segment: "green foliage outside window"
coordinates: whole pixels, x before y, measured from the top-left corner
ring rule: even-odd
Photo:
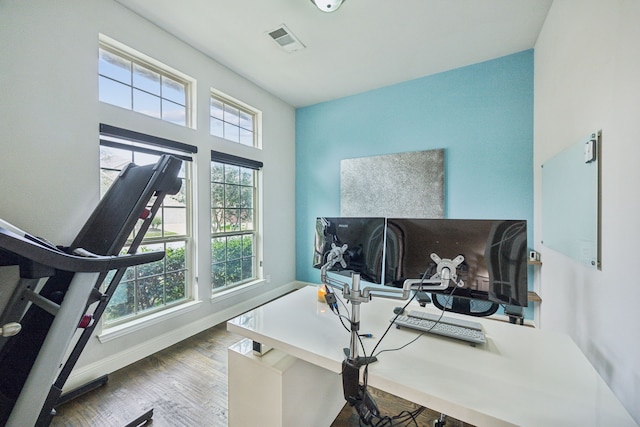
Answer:
[[[255,263],[255,180],[255,173],[253,169],[217,162],[211,162],[211,202],[212,262],[211,269],[212,287],[214,291],[224,289],[256,278]]]
[[[121,319],[121,318],[171,304],[186,298],[185,282],[186,264],[184,246],[175,248],[167,247],[165,258],[159,261],[141,265],[127,269],[105,312],[105,318],[107,322]]]
[[[252,279],[254,276],[254,263],[255,257],[254,253],[253,234],[241,235],[225,236],[212,239],[212,273],[213,289],[222,288],[226,286]]]

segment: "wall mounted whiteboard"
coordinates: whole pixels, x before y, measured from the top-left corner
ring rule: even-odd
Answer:
[[[542,166],[542,244],[560,252],[593,268],[601,269],[600,236],[600,156],[601,132],[593,132],[590,137],[573,145],[546,162]]]
[[[362,217],[424,218],[444,218],[444,149],[430,150],[342,160],[341,165],[341,216]]]

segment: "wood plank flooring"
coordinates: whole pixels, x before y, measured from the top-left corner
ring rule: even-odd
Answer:
[[[241,339],[238,335],[226,331],[227,324],[223,323],[109,375],[107,384],[59,407],[51,425],[55,427],[76,427],[81,426],[104,427],[124,426],[150,409],[154,409],[153,421],[146,425],[157,427],[199,426],[216,427],[227,427],[227,347]],[[372,393],[383,415],[394,415],[403,410],[412,410],[416,408],[414,404],[374,389]],[[359,427],[358,417],[347,404],[330,427]],[[430,427],[438,416],[435,412],[426,409],[414,422],[399,425]],[[447,417],[447,427],[473,427]]]

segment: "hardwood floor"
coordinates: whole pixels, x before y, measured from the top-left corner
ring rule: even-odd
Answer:
[[[77,426],[108,427],[123,426],[153,407],[155,413],[149,426],[158,427],[196,426],[227,427],[227,347],[242,338],[225,330],[227,324],[223,323],[125,368],[109,375],[107,384],[59,407],[51,425],[55,427]],[[373,394],[382,414],[397,414],[401,411],[415,409],[416,405],[374,389]],[[331,427],[355,427],[359,425],[357,416],[352,408],[346,405]],[[439,414],[426,409],[414,423],[403,423],[398,425],[430,427]],[[448,417],[446,427],[471,427]]]

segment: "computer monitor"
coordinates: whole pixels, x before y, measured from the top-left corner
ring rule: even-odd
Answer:
[[[382,273],[385,227],[385,218],[331,217],[318,217],[316,221],[313,267],[320,269],[328,262],[332,244],[340,249],[346,244],[346,249],[343,255],[343,262],[336,262],[326,270],[349,276],[354,272],[360,274],[362,280],[377,284],[382,284]]]
[[[401,287],[406,279],[429,279],[436,271],[436,264],[431,258],[431,254],[435,253],[441,258],[453,259],[459,255],[463,256],[464,260],[457,268],[458,279],[465,283],[461,288],[451,281],[449,288],[432,292],[446,294],[452,293],[456,297],[489,301],[501,304],[527,306],[528,295],[527,288],[527,241],[526,220],[478,220],[456,219],[388,219],[386,233],[385,285]]]

